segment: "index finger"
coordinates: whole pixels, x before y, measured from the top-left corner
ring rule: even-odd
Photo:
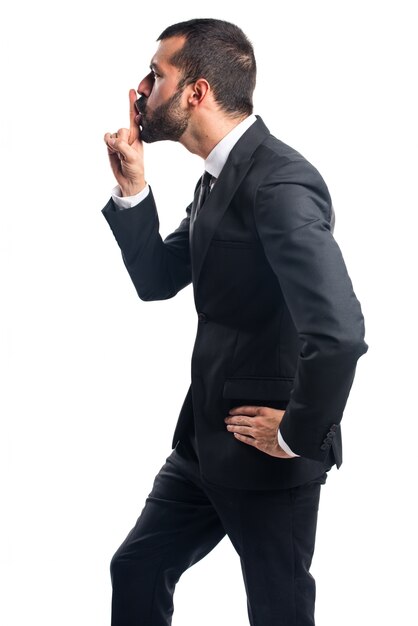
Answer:
[[[129,109],[130,123],[130,129],[128,142],[130,146],[135,140],[139,138],[139,128],[135,121],[135,119],[138,113],[135,107],[135,103],[137,99],[136,95],[136,91],[133,89],[129,89],[129,97],[130,105]]]

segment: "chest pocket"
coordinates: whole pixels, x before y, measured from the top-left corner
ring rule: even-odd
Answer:
[[[241,249],[248,249],[255,248],[257,244],[255,241],[230,240],[222,239],[217,239],[213,238],[211,241],[211,245],[215,247],[225,247]]]

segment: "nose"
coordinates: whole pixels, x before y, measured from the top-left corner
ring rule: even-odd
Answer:
[[[147,98],[148,98],[151,93],[153,87],[154,81],[152,72],[149,73],[149,74],[142,79],[138,86],[137,90],[138,94],[142,95]]]

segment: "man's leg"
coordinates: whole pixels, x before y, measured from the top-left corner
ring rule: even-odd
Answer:
[[[220,519],[240,558],[247,598],[248,615],[251,626],[314,626],[315,582],[309,571],[314,551],[317,517],[321,485],[327,480],[325,474],[316,480],[295,488],[279,490],[223,490],[213,486],[204,488],[218,512]]]
[[[198,466],[193,457],[187,454],[181,446],[182,454],[176,448],[170,455],[156,477],[153,486],[138,520],[112,558],[110,567],[112,584],[112,626],[167,626],[171,624],[173,611],[173,596],[176,584],[183,572],[210,552],[225,535],[225,531],[211,502],[199,487]]]

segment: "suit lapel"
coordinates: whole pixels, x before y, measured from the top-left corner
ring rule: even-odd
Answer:
[[[210,242],[217,227],[240,184],[253,163],[253,154],[256,149],[270,132],[261,119],[257,114],[257,121],[252,124],[233,147],[219,176],[204,204],[200,209],[195,220],[195,210],[200,190],[200,184],[197,188],[192,206],[189,233],[193,280],[194,289],[196,289],[202,267]]]

